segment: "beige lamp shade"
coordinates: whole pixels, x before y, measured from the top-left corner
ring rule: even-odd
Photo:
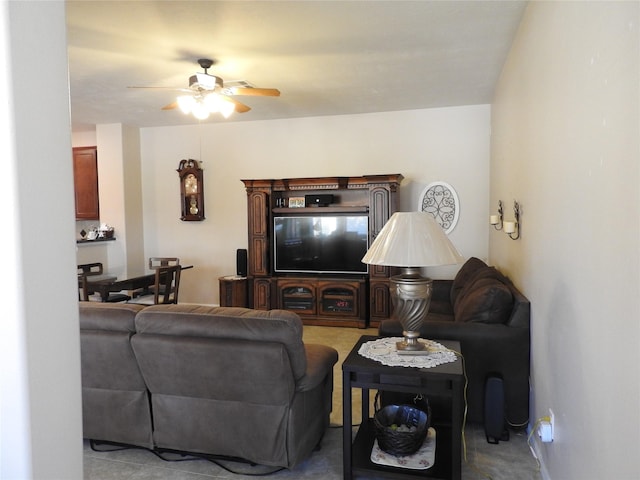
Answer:
[[[463,263],[464,259],[451,242],[441,227],[435,220],[431,214],[424,212],[395,212],[380,232],[363,258],[361,262],[368,264],[402,267],[421,267],[447,265]]]

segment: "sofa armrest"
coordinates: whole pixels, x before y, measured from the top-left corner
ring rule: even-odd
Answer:
[[[515,286],[509,279],[507,283],[512,293],[514,300],[514,307],[510,318],[506,325],[516,328],[523,328],[530,329],[530,302]]]
[[[331,347],[317,344],[305,344],[307,364],[306,371],[302,378],[297,382],[296,391],[306,391],[314,389],[317,386],[325,379],[328,373],[332,373],[333,366],[338,362],[338,352]]]

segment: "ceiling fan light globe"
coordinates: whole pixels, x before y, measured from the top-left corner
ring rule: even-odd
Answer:
[[[204,97],[203,102],[207,109],[212,113],[218,112],[220,109],[220,99],[218,95],[214,94],[209,94]]]
[[[219,110],[222,115],[225,119],[229,118],[231,115],[235,110],[235,105],[232,103],[228,101],[221,100],[220,103]]]
[[[192,96],[189,95],[177,96],[177,102],[180,109],[184,114],[189,114],[195,106],[196,102]]]
[[[209,117],[210,113],[209,109],[203,104],[205,103],[197,102],[194,106],[192,112],[195,118],[199,120],[205,120]]]

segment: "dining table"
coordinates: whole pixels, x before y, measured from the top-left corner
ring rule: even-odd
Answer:
[[[99,293],[102,302],[107,302],[110,292],[131,291],[142,289],[147,289],[155,284],[155,270],[147,273],[120,279],[114,276],[104,279],[93,279],[89,277],[86,278],[88,290]],[[193,265],[182,265],[180,271],[193,268]]]

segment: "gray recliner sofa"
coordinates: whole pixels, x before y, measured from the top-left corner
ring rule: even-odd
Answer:
[[[189,305],[158,305],[141,309],[135,315],[135,329],[130,338],[130,345],[137,364],[128,366],[144,380],[153,427],[148,430],[153,448],[240,458],[259,464],[291,468],[307,457],[319,443],[329,424],[333,383],[333,367],[339,358],[336,350],[327,346],[302,343],[302,323],[296,314],[280,310],[260,311],[242,308]],[[105,319],[113,315],[110,310],[124,307],[119,305],[81,304],[81,336],[86,335],[83,326],[87,317],[100,315]],[[85,424],[99,423],[95,418],[104,414],[93,402],[83,413]],[[126,442],[105,436],[94,430],[83,435],[96,440],[113,441],[148,446],[147,442]],[[92,372],[85,372],[85,365],[95,365],[92,351],[82,348],[83,381]],[[132,429],[145,430],[143,425],[132,425]],[[138,439],[145,435],[131,435]]]
[[[135,315],[145,307],[141,305],[125,304],[112,304],[96,302],[80,302],[81,362],[83,421],[83,434],[85,438],[103,440],[151,448],[153,445],[151,412],[147,389],[131,346],[130,338],[135,334]]]

